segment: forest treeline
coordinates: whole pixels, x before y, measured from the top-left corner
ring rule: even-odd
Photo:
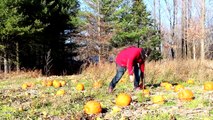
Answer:
[[[201,46],[205,43],[206,37],[210,41],[212,41],[212,35],[210,31],[205,36],[199,34],[199,39],[203,39],[203,43],[193,44],[187,41],[193,28],[188,27],[186,28],[188,22],[182,22],[183,26],[182,31],[175,35],[174,29],[171,35],[166,34],[166,30],[162,29],[162,24],[163,20],[159,22],[161,13],[160,12],[157,18],[157,13],[155,13],[153,18],[152,12],[147,10],[147,7],[143,0],[85,0],[83,1],[73,0],[1,0],[0,4],[0,72],[7,73],[11,71],[30,70],[42,70],[43,74],[49,75],[54,74],[60,75],[77,73],[90,62],[105,61],[111,60],[116,55],[115,51],[127,46],[148,47],[154,50],[149,60],[157,60],[169,57],[165,55],[165,52],[171,53],[172,59],[179,58],[193,58],[193,51],[190,55],[188,51],[189,51],[199,45]],[[200,47],[199,51],[204,53],[204,57],[207,56],[204,52],[209,52],[209,47],[211,42],[207,42],[209,46]],[[171,28],[177,28],[177,22],[172,24],[171,20]],[[182,44],[178,48],[177,39],[182,40]],[[205,32],[206,27],[201,25],[201,32]],[[203,54],[199,54],[195,56],[201,56],[196,58],[201,58]],[[87,9],[80,9],[82,5]],[[205,25],[205,18],[201,17],[204,23]],[[180,33],[180,38],[176,37]],[[196,41],[198,38],[193,37]],[[162,7],[158,7],[159,11]],[[170,14],[174,16],[176,14]],[[171,41],[165,41],[169,39]],[[155,5],[156,0],[154,0]],[[177,10],[174,5],[175,10]]]

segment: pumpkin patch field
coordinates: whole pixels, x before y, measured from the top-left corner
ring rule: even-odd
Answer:
[[[145,79],[145,89],[137,91],[133,91],[133,83],[129,81],[129,78],[126,72],[112,93],[108,93],[108,86],[115,73],[115,65],[109,63],[92,66],[82,71],[82,74],[62,76],[43,76],[39,74],[35,76],[33,72],[29,73],[15,73],[6,75],[0,74],[3,76],[0,80],[0,119],[17,120],[28,119],[43,120],[213,120],[213,69],[211,69],[204,64],[193,61],[184,61],[180,66],[178,61],[162,61],[160,62],[150,62],[146,64]]]

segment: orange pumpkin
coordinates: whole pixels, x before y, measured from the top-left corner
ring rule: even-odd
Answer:
[[[165,100],[163,96],[159,95],[155,96],[152,97],[152,102],[156,104],[164,104]]]
[[[58,90],[56,94],[57,95],[64,95],[65,94],[65,90]]]
[[[58,81],[54,81],[53,84],[54,87],[57,88],[61,87],[61,83]]]
[[[209,81],[207,82],[205,82],[204,85],[204,90],[208,91],[212,91],[213,89],[213,82]]]
[[[142,92],[143,96],[148,97],[150,96],[150,91],[147,89],[143,89]]]
[[[94,82],[93,84],[93,88],[100,88],[102,86],[101,82]]]
[[[64,81],[60,81],[60,83],[62,87],[66,85],[66,82]]]
[[[168,82],[161,82],[160,85],[161,87],[165,87],[166,84],[168,84]]]
[[[164,85],[166,86],[164,86],[166,90],[171,90],[172,88],[172,84],[168,83],[166,84]]]
[[[27,89],[28,85],[25,83],[23,84],[22,85],[22,89]]]
[[[80,84],[77,84],[76,89],[79,91],[83,91],[84,89],[84,85],[82,83],[78,83]]]
[[[194,95],[192,91],[187,89],[183,89],[185,90],[181,90],[178,94],[178,98],[183,101],[191,101],[194,97]]]
[[[88,114],[98,114],[102,112],[102,108],[100,103],[96,101],[91,101],[93,100],[89,101],[85,104],[84,108],[84,112]]]
[[[54,84],[60,82],[57,80],[53,80],[53,86]]]
[[[131,103],[132,99],[130,95],[125,93],[121,93],[117,96],[116,101],[116,105],[119,106],[123,107],[127,106]]]
[[[46,86],[52,86],[53,84],[52,80],[48,80],[46,83]]]
[[[180,90],[184,89],[184,86],[179,84],[175,86],[174,89],[175,92],[179,92]]]

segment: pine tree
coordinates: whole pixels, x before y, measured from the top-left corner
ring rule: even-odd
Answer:
[[[8,70],[10,64],[8,64],[8,60],[14,62],[12,63],[16,63],[16,69],[19,70],[19,49],[18,44],[20,41],[19,37],[22,36],[30,30],[31,26],[32,25],[24,25],[22,24],[26,17],[22,15],[24,14],[19,13],[17,4],[21,1],[17,0],[17,1],[10,0],[2,0],[4,1],[0,1],[0,16],[1,20],[0,29],[1,45],[4,46],[3,52],[4,64],[4,72],[7,73],[9,69]],[[14,56],[16,56],[15,58],[14,60]],[[15,50],[15,54],[14,52]]]
[[[154,50],[152,57],[152,59],[157,59],[162,58],[158,55],[160,55],[159,51],[156,50],[157,46],[158,48],[160,44],[160,38],[153,21],[151,18],[150,14],[146,9],[146,7],[143,1],[144,0],[128,0],[124,2],[123,3],[118,13],[119,13],[116,22],[116,33],[112,40],[113,45],[116,46],[123,46],[134,45],[140,47],[148,47]]]
[[[13,56],[17,56],[12,60],[19,62],[19,54],[20,56],[20,62],[22,67],[31,68],[43,68],[44,62],[44,57],[50,48],[52,51],[53,65],[55,70],[57,73],[62,72],[65,68],[64,55],[65,53],[64,48],[64,44],[66,39],[65,34],[65,30],[72,32],[75,32],[76,27],[77,29],[78,20],[76,15],[79,9],[79,5],[77,0],[18,0],[12,1],[14,0],[0,0],[0,30],[1,44],[4,48],[5,58],[9,56],[7,55]]]
[[[130,0],[129,1],[123,4],[120,10],[120,14],[117,20],[116,33],[117,33],[114,37],[112,42],[116,45],[118,46],[131,45],[137,45],[138,47],[142,45],[149,45],[145,42],[148,42],[157,36],[154,24],[149,12],[147,12],[146,7],[143,1],[144,0],[133,0],[135,1]]]

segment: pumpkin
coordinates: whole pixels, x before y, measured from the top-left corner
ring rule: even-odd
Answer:
[[[58,81],[54,81],[53,84],[54,87],[57,88],[61,87],[61,83]]]
[[[194,97],[194,95],[192,91],[187,89],[183,89],[185,90],[181,90],[178,94],[178,98],[183,101],[191,101]]]
[[[175,92],[179,92],[180,90],[184,89],[184,86],[179,84],[175,86],[174,89]]]
[[[168,84],[168,82],[161,82],[160,85],[161,87],[165,87],[166,84]]]
[[[143,96],[148,97],[150,96],[150,91],[147,89],[143,89],[142,92]]]
[[[125,93],[121,93],[117,96],[116,101],[116,105],[119,106],[123,107],[127,106],[131,103],[132,99],[130,95]]]
[[[213,89],[213,82],[209,81],[207,82],[205,82],[204,85],[204,90],[208,91],[212,91]]]
[[[53,85],[53,81],[52,80],[48,80],[46,83],[46,86],[52,86]]]
[[[25,83],[23,84],[22,85],[22,89],[27,89],[28,85]]]
[[[79,92],[80,91],[84,90],[84,85],[82,83],[78,83],[80,84],[77,84],[76,88]]]
[[[152,97],[152,102],[156,104],[164,104],[165,100],[163,96],[159,95],[155,96]]]
[[[99,88],[102,86],[101,82],[97,82],[97,81],[93,83],[93,88],[96,88],[94,89]]]
[[[60,82],[57,80],[53,80],[53,86],[54,84]]]
[[[66,85],[66,82],[64,81],[60,81],[60,83],[62,87]]]
[[[92,101],[88,101],[84,106],[84,112],[87,114],[98,114],[102,112],[102,108],[100,103],[96,101],[90,100]]]
[[[65,94],[65,90],[58,90],[56,94],[57,95],[64,95]]]
[[[190,79],[186,81],[188,82],[186,83],[190,84],[194,84],[194,80]]]
[[[172,84],[168,83],[166,84],[164,85],[166,86],[164,86],[166,90],[171,90],[172,88]]]

